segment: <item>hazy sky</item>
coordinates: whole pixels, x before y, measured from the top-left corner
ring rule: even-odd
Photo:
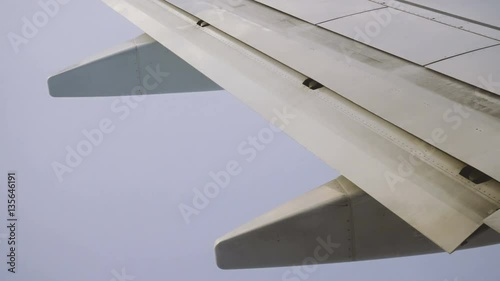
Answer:
[[[0,280],[53,281],[86,280],[99,281],[188,280],[281,280],[286,268],[222,271],[215,266],[213,244],[216,238],[257,216],[336,177],[337,173],[284,134],[278,134],[252,162],[243,161],[237,150],[239,144],[269,124],[225,91],[204,93],[149,96],[137,105],[123,121],[110,108],[118,97],[58,99],[49,96],[45,79],[62,69],[102,50],[143,33],[98,0],[67,0],[65,4],[24,41],[13,46],[8,33],[22,34],[23,16],[30,21],[44,9],[35,1],[7,1],[1,8],[1,67],[0,84],[2,91],[0,127],[0,169],[3,180],[8,171],[15,170],[18,174],[17,274],[7,272],[6,257],[6,185],[4,179],[0,185]],[[384,280],[431,281],[500,280],[500,245],[448,254],[319,266],[306,280]],[[200,189],[210,181],[209,172],[222,170],[231,159],[241,163],[242,173],[231,179],[232,183],[186,224],[178,208],[180,203],[191,204],[194,189]],[[92,131],[104,119],[112,121],[113,130],[60,182],[51,166],[55,162],[64,162],[68,147],[75,148],[85,137],[82,131]]]

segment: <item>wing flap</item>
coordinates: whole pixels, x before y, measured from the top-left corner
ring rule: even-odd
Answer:
[[[313,79],[344,97],[445,152],[478,169],[500,181],[500,149],[497,145],[500,141],[500,99],[497,95],[471,86],[397,57],[358,43],[352,40],[274,10],[253,1],[241,1],[239,5],[235,5],[229,0],[212,1],[208,0],[168,0],[178,7],[208,23],[231,36],[299,72]]]
[[[216,241],[215,248],[217,263],[220,268],[226,269],[304,265],[319,263],[333,263],[398,257],[439,252],[443,251],[424,236],[348,180],[341,176],[261,216],[221,237]],[[484,229],[470,237],[459,249],[488,245],[500,242],[500,235],[490,229]]]
[[[211,26],[197,24],[199,19],[164,1],[152,0],[104,0],[113,8],[137,25],[162,44],[234,95],[268,120],[280,127],[288,134],[332,167],[339,171],[374,198],[448,252],[452,252],[468,237],[482,225],[483,220],[500,204],[475,190],[476,184],[458,174],[467,165],[432,147],[408,133],[346,99],[325,87],[313,90],[303,85],[307,77]],[[410,173],[401,174],[401,165],[406,160],[416,163]],[[498,188],[498,183],[490,179],[489,184]]]

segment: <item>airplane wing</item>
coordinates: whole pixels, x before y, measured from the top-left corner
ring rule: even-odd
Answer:
[[[500,4],[493,0],[479,2],[411,0],[399,1],[359,0],[102,0],[146,32],[160,55],[132,46],[123,48],[51,78],[49,84],[52,96],[94,96],[118,93],[144,81],[141,67],[163,66],[182,77],[146,93],[184,92],[224,88],[343,175],[339,178],[227,234],[215,243],[217,262],[220,268],[243,268],[351,261],[429,253],[443,250],[450,253],[458,249],[500,243],[500,121],[500,23],[496,14]],[[129,77],[128,85],[112,85],[120,76]],[[142,64],[135,54],[148,57],[148,63]],[[115,72],[116,65],[129,66]],[[101,83],[108,73],[113,79]]]

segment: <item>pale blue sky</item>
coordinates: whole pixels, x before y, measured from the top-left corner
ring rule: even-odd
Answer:
[[[2,91],[0,127],[0,171],[17,170],[19,178],[18,272],[14,275],[7,272],[5,262],[0,263],[0,280],[47,281],[85,280],[100,281],[117,280],[113,274],[123,269],[136,280],[281,280],[286,268],[222,271],[215,266],[213,244],[216,238],[245,222],[337,176],[335,172],[284,134],[280,134],[250,163],[242,162],[242,172],[187,225],[178,210],[179,203],[190,203],[195,188],[200,188],[210,181],[209,172],[221,170],[229,160],[242,160],[237,151],[238,144],[268,125],[263,119],[226,92],[150,96],[138,105],[125,120],[119,120],[109,107],[117,98],[57,99],[48,96],[46,78],[62,69],[102,50],[141,34],[139,30],[98,0],[71,0],[66,4],[15,53],[8,39],[8,32],[22,33],[23,17],[29,18],[42,9],[36,1],[10,1],[1,8],[1,53],[0,84]],[[320,266],[307,280],[346,280],[350,281],[383,280],[431,281],[500,280],[500,245],[447,254]],[[115,127],[81,164],[59,182],[51,166],[54,161],[64,161],[67,146],[74,146],[83,139],[81,131],[95,129],[103,118],[109,118]],[[5,223],[6,191],[2,182],[0,194],[0,225]],[[0,235],[0,260],[4,260],[7,245]]]

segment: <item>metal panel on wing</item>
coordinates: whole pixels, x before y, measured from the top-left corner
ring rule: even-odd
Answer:
[[[283,11],[288,14],[314,24],[363,12],[384,7],[383,6],[366,0],[299,0],[255,0],[258,2],[262,3],[275,9]],[[176,3],[181,3],[183,0],[177,0]]]
[[[459,29],[391,8],[371,11],[324,23],[320,25],[325,28],[376,48],[421,65],[425,65],[443,59],[477,49],[497,44],[500,42],[471,33]]]
[[[497,15],[500,8],[500,2],[497,0],[483,0],[479,1],[461,0],[455,0],[451,1],[447,0],[405,0],[405,2],[441,12],[442,13],[464,18],[472,22],[480,23],[494,27],[500,28],[500,17]]]
[[[470,32],[493,39],[500,40],[500,29],[499,29],[486,25],[459,17],[454,16],[447,13],[440,12],[433,9],[429,9],[421,6],[414,5],[410,2],[403,2],[395,0],[372,0],[372,1],[382,5],[403,11],[410,14],[425,18],[428,20],[433,21],[451,26],[461,30]],[[478,2],[471,2],[472,5]]]
[[[500,45],[472,52],[432,64],[426,67],[434,70],[449,76],[456,78],[483,89],[494,93],[500,96]]]

